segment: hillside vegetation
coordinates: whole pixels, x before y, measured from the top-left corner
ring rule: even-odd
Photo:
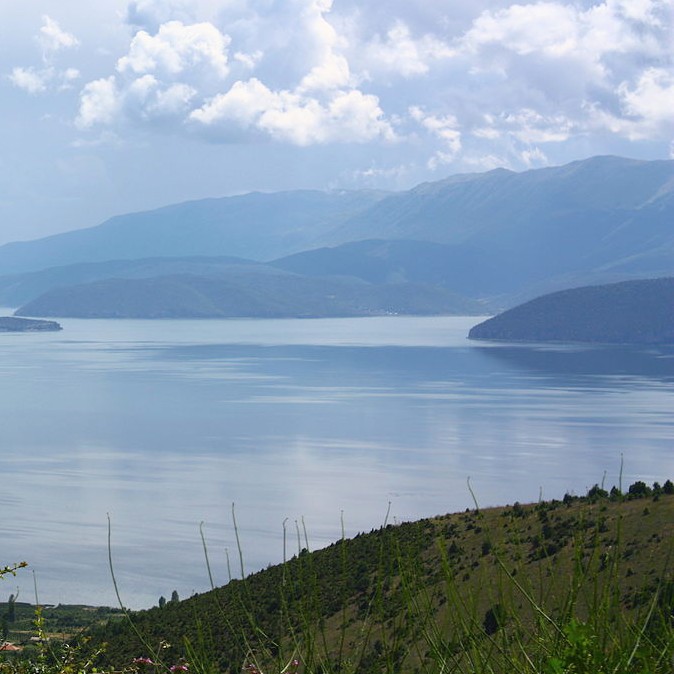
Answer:
[[[670,672],[674,649],[674,579],[671,562],[674,527],[674,484],[668,480],[663,486],[635,482],[624,495],[616,487],[609,492],[596,485],[582,499],[567,494],[563,500],[470,511],[385,527],[310,553],[300,527],[296,534],[298,551],[290,560],[205,594],[136,613],[91,630],[87,648],[94,650],[106,641],[105,664],[120,668],[141,657],[161,668],[188,662],[192,672],[239,672],[244,665],[251,671],[359,672],[523,672],[557,674],[564,672],[638,674]]]

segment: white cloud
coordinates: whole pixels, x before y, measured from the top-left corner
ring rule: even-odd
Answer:
[[[524,150],[520,155],[524,165],[528,168],[546,166],[549,164],[549,159],[540,149],[535,147],[529,150]]]
[[[452,163],[462,148],[461,133],[458,120],[454,115],[438,116],[426,114],[421,108],[414,106],[409,109],[410,117],[443,143],[445,148],[436,151],[428,162],[429,169],[434,170],[440,166]]]
[[[55,65],[56,56],[58,52],[79,46],[79,42],[74,35],[62,30],[58,22],[46,15],[42,15],[43,22],[36,39],[41,48],[42,54],[42,67],[28,66],[15,66],[8,76],[9,81],[16,87],[25,91],[30,94],[44,93],[53,90],[63,91],[69,89],[80,74],[78,69],[73,67],[58,69]]]
[[[427,34],[415,40],[412,36],[409,28],[402,20],[397,20],[389,30],[384,38],[378,35],[365,47],[365,67],[368,72],[392,72],[405,77],[411,77],[427,74],[433,61],[449,58],[456,54],[456,50],[433,36]]]
[[[14,86],[25,91],[30,94],[35,94],[47,92],[53,84],[61,91],[72,88],[73,84],[80,76],[80,72],[75,68],[68,68],[61,71],[51,67],[37,69],[33,67],[14,67],[8,78]]]
[[[651,26],[662,26],[662,21],[658,14],[663,10],[671,12],[671,3],[667,0],[607,0],[607,6],[611,8],[616,14],[623,17],[628,20],[637,22]]]
[[[625,113],[631,117],[640,118],[647,126],[656,126],[664,124],[674,129],[674,70],[668,70],[661,68],[650,68],[643,72],[635,86],[631,87],[625,82],[621,83],[618,89]]]
[[[247,70],[254,70],[263,57],[263,51],[257,50],[250,54],[241,52],[237,52],[233,55],[233,59],[237,62],[244,66]]]
[[[474,21],[472,26],[462,39],[462,47],[472,53],[476,53],[488,46],[497,46],[520,55],[526,55],[541,51],[550,55],[559,55],[572,52],[577,45],[578,31],[577,17],[573,8],[555,3],[538,3],[529,5],[512,5],[506,9],[494,11],[490,10],[485,11]]]
[[[42,48],[45,60],[47,60],[54,54],[59,51],[76,47],[79,45],[79,40],[72,34],[62,30],[58,22],[45,14],[42,18],[43,22],[38,36],[38,40]]]
[[[78,128],[85,129],[101,124],[111,124],[116,118],[121,108],[121,100],[116,85],[115,78],[111,76],[90,82],[85,86],[80,95],[80,102],[79,113],[75,121]]]
[[[165,87],[152,75],[146,74],[133,81],[126,91],[122,94],[124,107],[128,116],[136,115],[144,119],[170,118],[183,115],[189,110],[190,103],[197,92],[187,84],[178,83]]]
[[[299,91],[315,91],[335,89],[344,87],[349,85],[351,79],[349,65],[346,59],[340,55],[331,53],[326,55],[322,62],[318,65],[313,67],[309,73],[303,78],[299,86]]]
[[[660,28],[656,4],[650,0],[606,0],[583,11],[575,5],[558,2],[541,2],[523,5],[514,4],[504,9],[484,11],[476,18],[471,27],[460,40],[461,48],[474,55],[489,49],[496,49],[522,56],[541,54],[551,58],[568,58],[597,63],[607,55],[628,52],[645,53],[661,51],[662,47],[648,30]]]
[[[502,119],[503,124],[514,137],[520,141],[527,144],[558,142],[563,142],[571,136],[574,126],[573,122],[563,114],[549,115],[543,115],[532,109],[525,108],[513,113],[504,115]]]
[[[219,126],[229,133],[233,124],[238,129],[265,133],[272,138],[302,146],[318,143],[339,142],[363,142],[378,138],[392,140],[395,136],[393,129],[385,119],[376,97],[355,90],[333,93],[329,99],[323,103],[319,99],[287,90],[273,91],[255,78],[246,82],[238,81],[227,93],[219,95],[199,109],[193,111],[190,116],[193,121],[205,127]]]
[[[160,27],[156,35],[151,35],[143,30],[138,32],[132,40],[128,54],[118,60],[117,69],[120,73],[132,72],[136,74],[159,73],[170,76],[176,76],[190,69],[204,66],[221,78],[229,73],[227,53],[230,39],[210,23],[202,23],[186,25],[179,21],[170,21]]]
[[[154,120],[173,123],[173,131],[195,134],[210,141],[243,141],[264,138],[295,145],[404,140],[420,166],[422,145],[431,168],[505,156],[515,165],[529,166],[545,161],[553,146],[597,133],[623,138],[661,138],[665,132],[671,85],[667,75],[673,59],[665,38],[672,22],[666,11],[672,0],[546,0],[515,3],[482,1],[472,10],[439,5],[429,0],[413,7],[396,0],[384,9],[351,0],[229,0],[225,3],[206,0],[135,0],[127,5],[126,22],[139,27],[117,59],[113,76],[99,78],[82,89],[78,122],[81,129],[125,123],[150,126]],[[29,71],[14,78],[39,91],[38,71]],[[115,100],[102,95],[113,86]],[[401,153],[391,153],[398,166]]]
[[[47,90],[48,83],[52,76],[52,71],[48,69],[38,70],[31,67],[26,68],[20,67],[14,67],[9,78],[13,85],[31,94],[41,93]]]
[[[73,85],[71,84],[82,76],[79,70],[75,68],[68,68],[61,73],[62,85],[60,85],[64,88],[68,88]]]
[[[222,120],[231,121],[243,128],[248,128],[254,125],[255,121],[266,109],[270,109],[276,105],[277,97],[261,82],[254,78],[246,82],[240,81],[235,83],[227,93],[218,95],[202,107],[193,111],[190,116],[191,119],[208,126],[215,124]]]

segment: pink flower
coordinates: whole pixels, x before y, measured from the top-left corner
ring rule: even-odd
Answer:
[[[145,665],[154,666],[155,664],[150,658],[146,657],[137,657],[139,658],[134,658],[133,663],[133,664],[140,665]]]

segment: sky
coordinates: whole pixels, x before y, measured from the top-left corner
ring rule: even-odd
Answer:
[[[31,239],[100,223],[110,216],[192,199],[288,189],[402,189],[457,173],[486,171],[500,166],[519,171],[608,154],[644,159],[674,159],[674,0],[558,0],[511,3],[507,0],[281,0],[0,0],[0,243]]]

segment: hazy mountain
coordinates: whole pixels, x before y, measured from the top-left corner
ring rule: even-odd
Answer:
[[[383,198],[386,193],[371,191],[345,192],[296,191],[271,194],[259,193],[181,203],[150,211],[116,216],[95,227],[64,233],[33,241],[11,243],[0,247],[0,274],[6,274],[30,271],[75,263],[154,257],[213,256],[233,256],[262,260],[282,256],[318,245],[322,237],[353,215]]]
[[[653,344],[674,344],[674,277],[648,280],[628,281],[614,284],[576,288],[542,296],[504,312],[472,328],[469,338],[514,341],[562,341]]]
[[[478,297],[488,294],[484,288],[494,288],[504,274],[516,272],[515,260],[504,260],[494,251],[480,249],[469,244],[450,245],[424,241],[402,240],[367,240],[347,243],[340,246],[322,248],[299,253],[269,262],[271,266],[309,276],[331,275],[356,277],[373,283],[396,283],[404,282],[432,284],[458,291],[467,296]]]
[[[432,268],[444,267],[443,278],[457,292],[490,296],[524,294],[532,286],[549,284],[549,289],[588,282],[674,274],[674,161],[643,162],[612,157],[598,157],[560,167],[516,173],[500,169],[483,174],[456,176],[440,182],[420,185],[412,190],[387,197],[357,215],[332,233],[332,244],[364,239],[412,240],[438,243],[446,248],[434,248],[430,259]],[[381,254],[365,246],[350,249],[360,260],[350,260],[344,269],[367,268],[366,257],[377,266],[382,266]],[[329,264],[335,274],[344,263],[346,250],[335,248],[335,263],[328,262],[329,252],[320,252],[321,264]],[[402,263],[410,280],[425,269],[422,259],[414,264]],[[403,249],[400,245],[392,260],[389,254],[383,256],[393,271],[400,266],[398,256]],[[301,261],[306,274],[309,259]]]
[[[147,258],[136,260],[114,260],[102,262],[68,265],[49,268],[39,271],[0,277],[0,305],[14,307],[22,305],[53,289],[113,278],[148,278],[167,275],[190,274],[205,276],[251,272],[273,274],[283,274],[282,270],[244,259],[227,257],[188,257],[184,258]]]
[[[438,284],[462,295],[495,299],[501,306],[564,287],[626,279],[674,275],[674,161],[639,161],[610,157],[597,157],[563,166],[516,173],[502,169],[480,174],[460,175],[395,194],[371,192],[290,192],[275,194],[255,194],[179,204],[154,211],[120,216],[91,229],[0,247],[0,273],[36,270],[58,265],[114,259],[208,255],[240,256],[256,260],[275,259],[274,266],[308,275],[342,274],[380,283],[395,281]]]
[[[50,317],[119,318],[310,317],[386,315],[393,314],[484,314],[484,308],[478,302],[460,297],[442,288],[418,284],[376,285],[355,279],[308,278],[278,271],[274,273],[238,270],[231,273],[208,277],[188,274],[140,278],[115,278],[72,286],[55,288],[17,310],[16,315]]]

